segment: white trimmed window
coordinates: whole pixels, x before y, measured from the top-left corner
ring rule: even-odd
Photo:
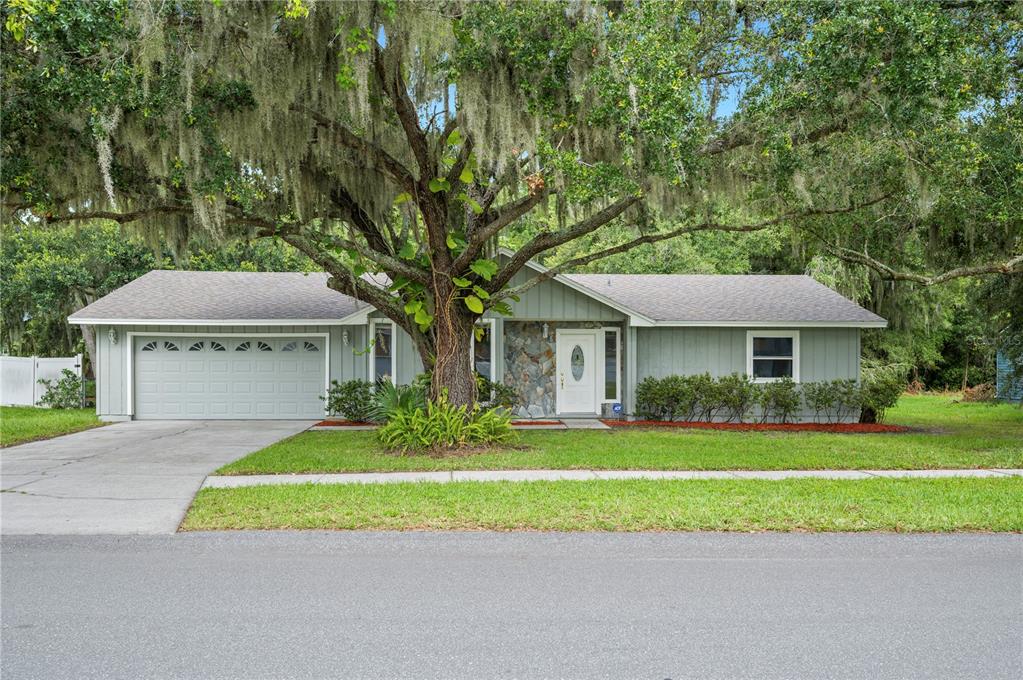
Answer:
[[[787,377],[799,383],[799,331],[781,331],[761,330],[763,331],[747,331],[747,373],[754,382],[760,383],[777,381]]]
[[[617,403],[621,401],[621,352],[620,329],[609,327],[603,329],[603,363],[604,369],[602,397],[602,401],[609,403]]]
[[[472,338],[472,363],[474,371],[494,382],[495,357],[494,328],[494,319],[481,319],[476,324],[476,328],[482,330],[482,335],[478,340],[475,329]]]
[[[375,382],[381,380],[387,380],[396,384],[396,359],[394,347],[394,323],[389,321],[372,321],[371,326],[372,340],[370,350],[370,381]]]

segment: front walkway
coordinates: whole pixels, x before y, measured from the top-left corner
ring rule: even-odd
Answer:
[[[0,516],[2,534],[93,534],[174,533],[205,476],[220,466],[308,428],[310,421],[131,421],[4,449],[0,457]]]
[[[436,482],[440,483],[474,481],[488,482],[501,481],[514,482],[529,481],[649,479],[653,480],[742,479],[776,480],[795,478],[834,479],[909,478],[990,478],[1023,477],[1023,469],[956,469],[950,470],[852,470],[698,471],[614,470],[511,470],[489,471],[440,471],[365,473],[211,476],[203,484],[203,488],[229,488],[268,485],[311,484],[367,484],[413,482]]]

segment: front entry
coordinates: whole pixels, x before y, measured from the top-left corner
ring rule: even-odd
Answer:
[[[586,329],[557,329],[556,334],[556,406],[558,415],[582,414],[589,415],[599,415],[597,386],[597,366],[596,361],[597,331]]]

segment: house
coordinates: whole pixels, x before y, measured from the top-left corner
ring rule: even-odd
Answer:
[[[859,378],[861,328],[885,328],[886,321],[806,276],[650,275],[558,275],[528,290],[513,306],[513,317],[489,314],[482,320],[485,336],[474,344],[474,364],[480,373],[515,387],[521,399],[515,415],[533,418],[632,414],[636,384],[645,377],[709,372],[716,376],[742,372],[764,382],[787,376],[798,382]],[[370,306],[326,287],[326,274],[223,272],[152,271],[69,316],[70,323],[95,325],[97,342],[95,365],[98,415],[105,420],[150,419],[249,419],[316,418],[324,415],[323,396],[331,380],[387,379],[406,384],[423,368],[410,337]],[[512,286],[522,283],[544,267],[533,263],[513,279]]]
[[[996,397],[1000,400],[1017,403],[1023,401],[1023,377],[1021,377],[1021,367],[1011,359],[1008,353],[1004,351],[998,351],[996,355]]]

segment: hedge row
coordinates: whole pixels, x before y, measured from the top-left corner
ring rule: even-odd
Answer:
[[[760,406],[760,422],[788,422],[801,411],[803,404],[814,413],[815,422],[838,422],[843,413],[859,413],[861,422],[882,422],[887,409],[894,405],[905,386],[895,374],[878,372],[859,383],[853,380],[841,380],[796,384],[789,378],[767,383],[754,383],[747,375],[733,374],[714,379],[708,372],[701,375],[672,375],[661,378],[647,377],[638,384],[636,395],[636,410],[639,418],[690,422],[720,420],[727,422],[742,422],[751,416],[755,407]]]

